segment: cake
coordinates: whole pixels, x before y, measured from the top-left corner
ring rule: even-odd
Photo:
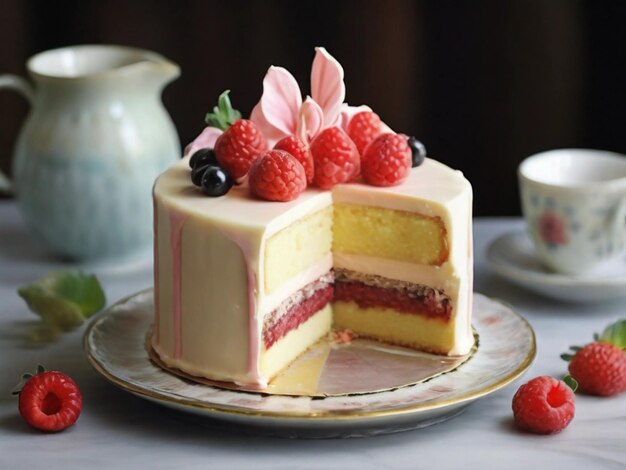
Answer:
[[[382,123],[370,143],[354,140],[361,156],[361,178],[352,167],[328,188],[322,181],[323,173],[307,174],[305,185],[288,185],[297,196],[283,202],[263,199],[259,181],[263,157],[254,155],[243,179],[218,151],[221,131],[211,125],[187,148],[183,159],[164,172],[154,184],[155,282],[155,320],[150,344],[165,366],[196,376],[261,388],[311,346],[334,330],[351,332],[357,336],[441,355],[465,355],[474,343],[471,327],[472,279],[471,205],[473,189],[461,173],[427,157],[416,167],[394,173],[396,180],[376,186],[370,185],[365,155],[383,135],[398,136]],[[264,95],[250,117],[270,149],[286,136],[298,136],[309,148],[328,128],[347,129],[358,113],[372,113],[367,107],[348,107],[344,102],[343,69],[326,51],[318,47],[313,66],[310,98],[302,101],[297,84],[287,71],[273,66],[264,80]],[[229,168],[237,178],[227,177],[226,194],[209,198],[190,182],[190,159],[204,147],[216,148],[218,165]],[[307,164],[293,163],[290,155],[291,176],[301,183]],[[315,164],[324,165],[314,152]]]

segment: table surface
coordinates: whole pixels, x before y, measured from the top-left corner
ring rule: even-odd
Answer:
[[[0,367],[0,468],[75,468],[206,468],[309,469],[417,468],[425,464],[439,469],[540,468],[626,468],[626,394],[609,399],[577,395],[576,416],[568,428],[558,435],[538,436],[519,431],[512,425],[511,398],[521,383],[537,375],[562,376],[567,366],[558,356],[573,344],[586,344],[594,332],[625,315],[622,304],[569,305],[547,300],[513,286],[490,271],[485,261],[485,248],[502,233],[523,229],[522,220],[514,218],[476,219],[474,224],[475,244],[475,290],[508,302],[531,323],[537,335],[538,353],[535,363],[521,380],[472,404],[463,414],[449,421],[420,430],[367,438],[335,440],[295,440],[255,436],[224,429],[216,422],[168,409],[136,397],[111,385],[91,368],[83,355],[81,341],[84,328],[68,334],[56,343],[42,346],[29,345],[23,339],[34,318],[16,292],[17,288],[55,269],[74,269],[48,255],[26,230],[13,201],[0,201]],[[57,434],[43,434],[30,429],[18,415],[16,399],[10,393],[21,373],[33,369],[38,363],[67,372],[79,385],[84,397],[83,411],[76,426]],[[125,266],[92,268],[104,286],[109,303],[151,286],[151,260]]]

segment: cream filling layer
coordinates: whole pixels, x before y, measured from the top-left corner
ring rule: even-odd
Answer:
[[[258,298],[258,305],[257,303],[258,314],[262,317],[273,311],[285,300],[308,284],[322,277],[332,269],[333,265],[333,257],[331,253],[327,253],[324,257],[283,284],[270,294],[260,294]]]
[[[459,280],[451,263],[447,262],[439,266],[428,266],[376,257],[339,253],[333,253],[334,267],[376,276],[380,276],[391,279],[408,282],[414,284],[425,285],[444,292],[452,298],[458,294],[459,286]]]

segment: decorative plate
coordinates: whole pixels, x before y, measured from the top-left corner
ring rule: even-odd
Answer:
[[[506,279],[515,284],[550,298],[572,302],[588,302],[611,301],[626,298],[626,261],[623,256],[605,264],[602,268],[586,276],[573,276],[555,273],[547,270],[541,263],[535,252],[532,242],[525,231],[515,231],[503,235],[496,239],[488,248],[486,257],[489,264],[494,271]]]
[[[472,402],[505,386],[520,376],[531,364],[536,354],[534,332],[528,323],[507,305],[478,294],[474,296],[473,322],[479,341],[472,355],[455,368],[420,376],[418,383],[385,390],[379,383],[376,391],[341,394],[337,384],[333,396],[282,395],[226,389],[201,383],[167,372],[152,361],[144,343],[153,319],[153,290],[147,290],[120,301],[96,317],[89,326],[84,337],[84,347],[88,360],[97,371],[115,385],[138,396],[172,408],[227,422],[243,431],[292,437],[352,437],[395,432],[424,427],[443,421],[459,414]],[[357,355],[370,349],[358,341],[340,348],[352,348]],[[345,375],[337,379],[345,381]]]

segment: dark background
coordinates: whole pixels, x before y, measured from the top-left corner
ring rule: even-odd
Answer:
[[[334,2],[204,1],[46,1],[0,0],[0,72],[24,74],[26,58],[45,49],[83,43],[111,43],[135,46],[160,52],[181,66],[182,76],[165,90],[163,98],[185,146],[203,127],[203,117],[221,91],[229,87],[234,105],[247,115],[261,95],[262,79],[269,64],[282,65],[292,72],[307,94],[314,45],[323,45],[343,64],[346,79],[347,101],[353,105],[368,103],[394,130],[415,135],[425,143],[431,156],[463,171],[474,186],[476,215],[519,215],[516,167],[527,154],[558,147],[590,147],[626,153],[626,1],[531,0],[527,1],[338,1]],[[11,149],[28,109],[22,98],[12,92],[0,92],[0,168],[10,172]]]

